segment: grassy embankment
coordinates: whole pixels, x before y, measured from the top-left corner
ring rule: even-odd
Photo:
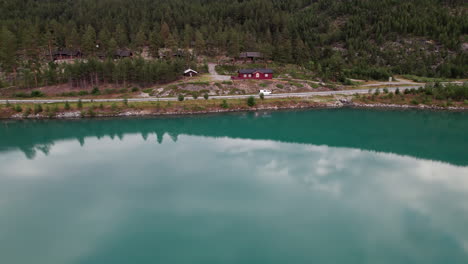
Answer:
[[[468,107],[468,85],[448,85],[444,86],[438,84],[434,85],[428,85],[424,88],[406,90],[402,91],[398,90],[393,93],[384,88],[375,90],[375,92],[364,95],[355,95],[354,102],[366,104],[385,104],[408,105],[424,105],[442,107]]]
[[[288,108],[301,108],[325,106],[325,103],[333,101],[333,97],[325,97],[320,100],[304,98],[274,98],[262,100],[257,97],[253,101],[246,99],[235,99],[221,100],[217,99],[199,100],[170,101],[142,102],[129,102],[125,100],[121,102],[86,102],[38,104],[24,103],[26,104],[7,104],[0,106],[0,118],[54,118],[61,114],[70,113],[78,114],[79,117],[118,116],[127,113],[136,113],[133,115],[153,115],[176,114],[184,114],[203,113],[227,111],[245,111],[261,109]]]

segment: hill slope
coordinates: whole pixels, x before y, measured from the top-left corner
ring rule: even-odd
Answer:
[[[316,72],[321,77],[338,80],[348,77],[383,79],[392,74],[410,74],[459,78],[467,76],[468,4],[461,0],[383,0],[379,1],[365,0],[198,0],[55,0],[44,1],[24,0],[2,0],[0,4],[0,67],[3,72],[19,72],[20,77],[26,71],[33,71],[36,75],[41,73],[40,66],[45,54],[59,47],[80,50],[89,56],[102,52],[109,54],[117,48],[129,48],[137,52],[147,45],[152,55],[157,56],[159,48],[194,48],[198,54],[215,55],[225,54],[235,56],[239,51],[261,50],[267,57],[279,62],[300,64]]]

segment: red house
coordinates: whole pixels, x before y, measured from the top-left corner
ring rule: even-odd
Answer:
[[[233,76],[230,78],[235,79],[272,79],[273,77],[273,70],[271,69],[242,69],[238,71],[238,76]]]

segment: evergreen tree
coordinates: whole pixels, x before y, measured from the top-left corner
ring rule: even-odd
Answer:
[[[159,57],[159,49],[163,47],[163,41],[161,37],[160,36],[159,32],[153,31],[150,33],[149,40],[149,46],[151,55],[156,58]]]
[[[66,40],[66,46],[71,49],[76,50],[80,48],[80,37],[76,27],[73,27],[71,30],[69,35],[67,35]]]
[[[160,34],[163,40],[166,41],[168,39],[171,34],[171,32],[169,26],[165,21],[161,26],[161,29]]]
[[[183,37],[183,47],[185,48],[189,48],[191,47],[191,43],[193,38],[193,28],[188,24],[186,24],[185,27]]]
[[[95,55],[96,47],[96,33],[94,28],[90,25],[88,25],[82,39],[82,46],[83,52],[87,55]]]
[[[9,30],[4,25],[0,34],[0,67],[2,71],[11,72],[16,71],[16,61],[17,41],[15,35]]]
[[[202,54],[205,52],[206,48],[206,44],[204,40],[203,36],[201,32],[197,30],[195,34],[195,48],[197,52],[197,53]]]
[[[115,35],[114,37],[117,42],[117,44],[119,48],[123,48],[127,47],[128,43],[128,40],[127,33],[124,27],[120,24],[118,24],[115,31]]]
[[[118,48],[118,46],[117,41],[113,38],[112,37],[107,45],[107,49],[106,54],[107,52],[107,57],[111,58],[112,57],[113,57]]]
[[[145,33],[141,30],[137,33],[134,43],[135,47],[141,52],[141,48],[146,44],[146,37]]]
[[[107,29],[108,28],[103,28],[105,29],[100,30],[98,36],[99,43],[100,45],[100,49],[103,50],[107,50],[108,48],[109,43],[111,38],[111,34],[110,33]],[[115,39],[114,40],[115,42]]]

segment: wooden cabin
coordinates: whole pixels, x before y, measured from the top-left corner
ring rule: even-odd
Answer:
[[[185,70],[184,72],[184,76],[192,77],[198,75],[198,72],[194,70],[189,68],[190,69]]]
[[[261,80],[266,79],[272,79],[273,77],[273,70],[271,69],[242,69],[238,71],[238,76],[234,76],[230,78],[235,79],[257,79]]]

